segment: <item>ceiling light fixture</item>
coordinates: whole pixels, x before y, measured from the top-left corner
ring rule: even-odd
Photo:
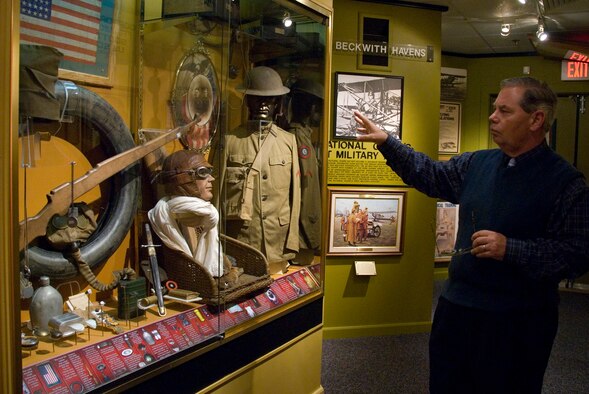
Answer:
[[[291,18],[290,19],[290,14],[287,12],[285,12],[284,17],[282,21],[284,27],[288,28],[292,26],[293,24],[293,22]]]
[[[520,4],[525,5],[526,4],[526,0],[518,0]]]
[[[505,37],[509,36],[511,28],[511,25],[506,23],[505,23],[501,25],[501,31],[500,29],[501,35],[501,36]]]
[[[536,34],[537,38],[541,41],[544,41],[548,39],[548,35],[545,31],[545,26],[543,21],[541,17],[539,17],[538,22],[538,28]]]

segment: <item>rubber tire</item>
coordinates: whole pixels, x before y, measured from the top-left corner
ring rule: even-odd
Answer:
[[[374,225],[373,230],[374,237],[379,237],[381,234],[381,228],[377,226],[375,226]]]
[[[80,249],[83,260],[92,268],[99,266],[112,256],[122,242],[132,225],[137,209],[140,187],[140,164],[138,161],[104,182],[112,182],[106,210],[100,215],[96,231]],[[129,130],[114,108],[98,95],[88,90],[78,86],[75,94],[69,93],[69,103],[74,105],[69,113],[80,118],[84,122],[88,122],[100,135],[101,146],[109,157],[132,148],[136,145]],[[78,270],[75,264],[67,259],[63,253],[51,250],[47,250],[40,246],[35,245],[28,248],[28,263],[32,275],[36,277],[46,275],[53,279],[68,279],[78,275]],[[56,85],[56,93],[61,103],[65,103],[65,89],[58,89],[59,81]],[[21,265],[25,258],[21,255]]]

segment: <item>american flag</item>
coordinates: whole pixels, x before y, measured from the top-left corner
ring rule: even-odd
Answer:
[[[43,45],[54,47],[64,54],[63,60],[84,65],[95,65],[101,48],[101,22],[104,4],[112,5],[112,0],[21,0],[21,43]],[[105,26],[104,22],[102,27],[112,27],[109,20]],[[110,43],[110,30],[107,37]]]
[[[47,363],[38,366],[39,373],[40,373],[49,388],[61,382],[59,378],[52,367],[51,364]]]

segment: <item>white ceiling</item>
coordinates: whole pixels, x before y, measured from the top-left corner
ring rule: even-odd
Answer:
[[[537,52],[543,55],[562,57],[566,51],[562,48],[569,48],[589,54],[589,0],[529,0],[525,6],[514,0],[411,0],[403,3],[420,3],[448,7],[448,11],[442,13],[442,52],[478,56],[486,55],[515,54]],[[540,44],[535,36],[538,22],[538,1],[544,8],[546,30],[549,34],[550,39]],[[511,33],[507,38],[500,35],[501,23],[511,23]],[[395,3],[395,1],[380,0],[384,3]]]

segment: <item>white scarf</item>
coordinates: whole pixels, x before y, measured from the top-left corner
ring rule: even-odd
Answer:
[[[219,261],[223,251],[219,241],[217,225],[219,220],[218,210],[209,202],[196,197],[176,196],[171,198],[165,197],[159,200],[155,207],[147,213],[154,230],[168,248],[180,251],[190,256],[198,263],[205,267],[215,278],[222,275],[222,265]],[[191,250],[182,233],[181,225],[194,227],[202,225],[203,231],[198,238],[198,243],[195,250]]]

